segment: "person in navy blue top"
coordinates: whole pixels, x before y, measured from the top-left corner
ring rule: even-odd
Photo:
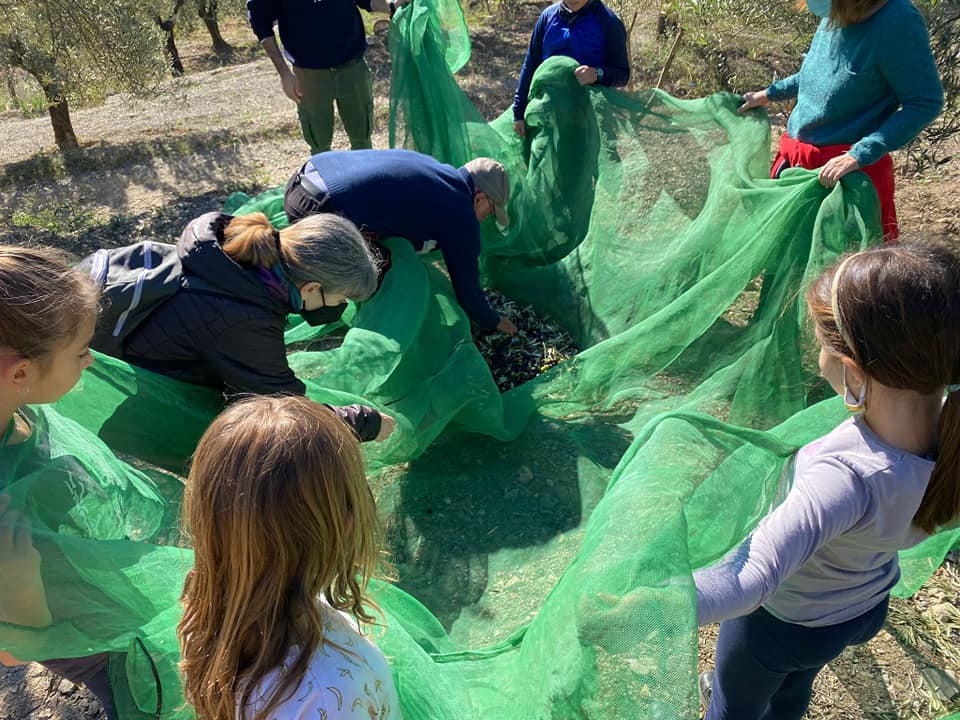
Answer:
[[[330,149],[333,135],[335,101],[352,148],[370,148],[373,125],[373,96],[371,73],[363,57],[367,46],[364,24],[358,8],[373,12],[392,13],[411,0],[247,0],[248,17],[251,27],[279,74],[283,92],[298,105],[298,114],[304,138],[314,153]],[[274,34],[275,22],[284,48],[281,53]]]
[[[543,61],[555,55],[570,56],[581,64],[575,69],[575,76],[581,85],[597,84],[615,87],[626,85],[630,73],[626,33],[623,23],[601,0],[564,0],[548,7],[541,14],[534,28],[526,55],[521,69],[513,103],[514,129],[520,137],[526,135],[524,116],[533,75]]]
[[[482,328],[515,335],[518,329],[509,318],[500,315],[490,306],[479,284],[479,258],[481,247],[480,223],[493,215],[502,227],[509,223],[505,207],[509,197],[509,179],[502,165],[490,158],[477,158],[458,168],[440,162],[428,155],[401,149],[333,151],[316,154],[296,172],[287,184],[284,199],[284,209],[291,223],[318,212],[337,213],[350,220],[366,235],[375,239],[402,237],[411,242],[419,254],[438,248],[442,254],[458,302],[468,316]]]

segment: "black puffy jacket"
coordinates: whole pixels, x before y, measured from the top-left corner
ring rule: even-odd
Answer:
[[[213,212],[198,217],[187,225],[177,245],[183,272],[180,290],[156,308],[125,341],[122,358],[132,364],[190,383],[221,388],[226,395],[245,394],[305,394],[305,386],[293,373],[287,362],[283,335],[290,306],[287,298],[273,292],[261,279],[256,271],[237,264],[222,249],[223,231],[232,216]],[[374,439],[380,430],[381,416],[375,409],[361,405],[331,408],[365,440]]]

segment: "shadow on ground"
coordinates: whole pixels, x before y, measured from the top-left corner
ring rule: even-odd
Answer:
[[[46,205],[39,211],[34,208],[0,208],[0,244],[14,244],[57,248],[78,259],[90,254],[101,248],[121,246],[147,240],[169,243],[175,243],[190,220],[206,212],[221,209],[226,196],[223,192],[218,191],[189,196],[182,196],[161,208],[135,214],[128,214],[121,211],[101,223],[88,216],[78,216],[71,213],[75,206],[71,203],[56,206]]]
[[[630,436],[614,424],[592,419],[577,423],[536,422],[515,442],[506,444],[479,436],[453,433],[444,437],[412,464],[394,496],[380,497],[381,509],[386,515],[387,547],[399,573],[399,586],[422,601],[449,630],[465,608],[480,603],[480,620],[493,612],[511,614],[501,598],[481,600],[491,586],[499,584],[498,573],[525,576],[537,587],[511,587],[526,598],[544,598],[569,562],[563,551],[544,550],[561,535],[579,529],[603,492],[610,474],[630,443]]]

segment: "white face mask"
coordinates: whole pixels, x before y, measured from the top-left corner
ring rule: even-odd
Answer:
[[[831,0],[806,0],[807,7],[816,17],[824,18],[829,16],[831,8]]]

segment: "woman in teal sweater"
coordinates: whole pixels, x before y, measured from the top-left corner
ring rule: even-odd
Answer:
[[[820,168],[820,182],[832,188],[841,177],[858,169],[870,176],[879,194],[885,239],[894,240],[898,234],[894,197],[893,165],[888,153],[905,145],[938,116],[943,104],[943,93],[923,19],[909,0],[806,0],[809,10],[822,19],[799,72],[776,82],[764,90],[745,94],[741,112],[778,100],[797,99],[770,174],[776,179],[786,167]]]

